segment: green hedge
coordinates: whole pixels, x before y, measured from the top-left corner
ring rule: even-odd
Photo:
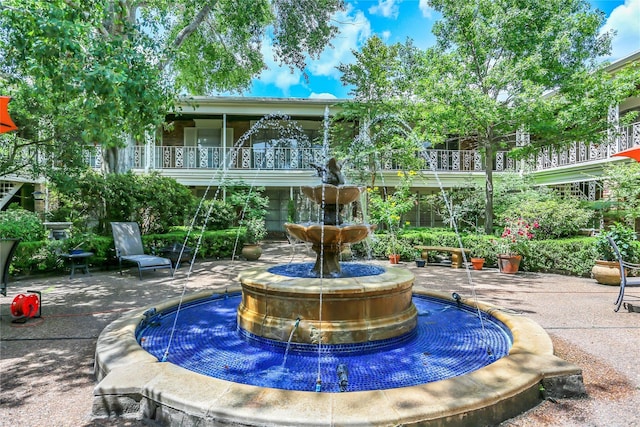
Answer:
[[[531,240],[530,245],[530,254],[524,258],[521,267],[522,271],[555,273],[579,276],[589,276],[596,257],[595,244],[596,239],[592,237],[576,237],[572,238],[549,240]],[[397,237],[402,261],[411,261],[419,257],[419,252],[413,248],[417,245],[460,247],[458,237],[453,231],[442,229],[428,229],[417,228],[402,230]],[[470,257],[485,257],[485,265],[497,267],[497,254],[494,243],[495,236],[461,233],[460,237],[463,247],[470,250]],[[360,256],[370,255],[377,258],[386,258],[390,235],[383,233],[377,233],[370,239],[357,245],[353,245],[352,249]]]
[[[64,272],[65,266],[56,251],[66,251],[78,245],[96,255],[89,260],[94,267],[108,268],[116,263],[113,239],[109,237],[91,235],[74,237],[64,241],[20,242],[11,265],[11,274],[27,274],[39,272]],[[520,270],[534,272],[547,272],[579,276],[589,276],[596,257],[595,237],[576,237],[567,239],[545,240],[531,240],[530,245],[530,254],[523,259]],[[404,229],[397,238],[402,261],[412,261],[419,256],[419,252],[413,248],[417,245],[459,246],[458,237],[454,232],[442,229]],[[197,258],[231,258],[237,238],[237,255],[246,239],[244,228],[230,229],[204,232]],[[473,257],[483,257],[487,266],[497,266],[496,252],[493,242],[494,236],[461,233],[460,238],[464,247],[470,250]],[[356,256],[363,257],[386,258],[391,236],[385,233],[377,233],[372,237],[351,247]],[[145,235],[141,237],[147,253],[155,253],[161,248],[176,242],[183,243],[188,231],[181,229],[173,229],[170,233]],[[187,242],[188,246],[195,248],[200,232],[192,232]],[[633,243],[640,246],[640,242]]]
[[[61,252],[67,252],[74,248],[80,248],[93,252],[94,256],[90,258],[90,264],[95,267],[106,268],[116,265],[115,252],[113,238],[91,234],[89,235],[76,236],[65,240],[49,240],[30,242],[20,242],[17,248],[12,262],[10,266],[10,275],[23,275],[50,272],[62,272],[66,271],[64,260],[57,255]],[[236,251],[239,254],[245,239],[244,229],[233,229],[198,232],[192,232],[186,245],[195,248],[199,237],[202,233],[201,245],[197,257],[202,258],[230,258],[233,252],[236,240],[239,239]],[[146,253],[157,253],[160,248],[173,244],[174,242],[183,243],[187,234],[186,230],[179,230],[164,234],[151,234],[142,236],[143,245]]]

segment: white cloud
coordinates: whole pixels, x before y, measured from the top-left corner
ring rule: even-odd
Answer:
[[[422,13],[422,16],[426,18],[431,18],[432,16],[433,9],[429,6],[429,0],[419,0],[419,8]]]
[[[617,31],[612,40],[612,50],[610,58],[614,60],[619,59],[632,53],[640,50],[640,0],[625,0],[624,5],[619,6],[613,10],[602,29],[603,32],[611,30]]]
[[[325,93],[318,93],[312,92],[309,96],[310,99],[336,99],[338,98],[334,95],[333,94],[324,92]]]
[[[347,4],[347,9],[335,15],[333,20],[339,31],[331,42],[331,46],[327,46],[317,60],[308,59],[307,71],[312,80],[314,76],[327,76],[339,80],[340,74],[336,67],[341,64],[354,62],[353,50],[358,51],[367,39],[372,34],[371,25],[369,21],[361,10],[355,10],[352,5]],[[304,85],[302,74],[298,69],[291,73],[290,68],[281,66],[274,61],[273,48],[271,41],[265,38],[262,47],[262,51],[267,69],[260,74],[259,79],[263,84],[273,84],[283,92],[283,96],[289,96],[290,88],[294,86]]]
[[[381,36],[382,40],[389,40],[389,39],[391,36],[391,31],[387,30],[381,33]]]
[[[288,96],[290,87],[300,84],[302,79],[302,73],[295,68],[292,73],[288,66],[282,66],[275,62],[274,58],[273,47],[271,40],[265,38],[261,49],[267,69],[262,71],[259,77],[260,81],[266,84],[272,84],[283,91],[284,96]]]
[[[371,26],[368,20],[364,15],[362,11],[357,11],[353,14],[353,8],[349,7],[347,10],[338,14],[335,19],[339,28],[339,33],[332,41],[332,46],[325,49],[318,60],[314,60],[310,62],[308,68],[311,74],[316,75],[333,77],[338,79],[340,74],[336,68],[340,64],[352,63],[354,59],[352,52],[354,50],[357,52],[371,34]]]
[[[403,0],[378,0],[378,4],[370,7],[368,10],[372,15],[380,15],[387,18],[397,18],[399,12],[399,8],[398,4]]]

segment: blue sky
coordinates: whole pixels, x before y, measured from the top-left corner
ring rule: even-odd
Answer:
[[[347,7],[345,11],[334,17],[334,21],[341,31],[318,60],[309,61],[307,71],[310,80],[306,83],[300,72],[291,73],[288,68],[279,67],[273,62],[270,43],[265,43],[263,49],[268,67],[253,83],[251,88],[244,96],[310,98],[347,98],[349,88],[342,86],[339,79],[340,74],[335,68],[342,63],[350,63],[354,61],[352,51],[360,48],[370,36],[376,34],[390,44],[404,41],[410,37],[416,46],[424,48],[434,45],[434,38],[431,32],[432,25],[438,18],[438,14],[428,8],[426,0],[346,0]],[[602,30],[614,29],[617,33],[613,40],[611,57],[602,60],[616,60],[640,50],[640,0],[590,0],[592,7],[602,10],[607,15],[607,21]]]

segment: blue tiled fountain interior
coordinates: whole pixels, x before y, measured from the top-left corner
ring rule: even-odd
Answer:
[[[175,330],[166,361],[199,373],[224,380],[263,387],[314,392],[319,370],[323,392],[339,392],[336,370],[338,365],[345,364],[348,370],[348,391],[359,391],[406,387],[440,380],[466,374],[492,363],[507,354],[512,344],[511,332],[499,321],[483,312],[481,322],[477,310],[451,302],[424,296],[414,295],[413,299],[419,314],[417,328],[408,335],[388,340],[358,344],[326,345],[292,344],[285,357],[287,343],[264,339],[237,328],[236,311],[241,298],[240,293],[223,295],[196,301],[182,306],[175,324]],[[137,338],[143,348],[160,360],[165,355],[176,316],[176,308],[150,317],[137,331]]]
[[[314,263],[291,263],[289,264],[278,265],[267,269],[271,273],[289,277],[304,278],[314,278],[318,276],[317,273],[313,271]],[[385,269],[381,267],[372,265],[359,263],[340,262],[341,270],[339,277],[345,278],[380,275],[385,272]]]

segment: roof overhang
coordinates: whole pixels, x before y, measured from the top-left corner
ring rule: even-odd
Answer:
[[[238,97],[217,97],[196,96],[180,98],[177,103],[176,112],[187,115],[220,115],[224,114],[233,115],[257,115],[261,116],[278,113],[294,116],[324,117],[326,110],[329,115],[334,115],[338,109],[337,104],[348,101],[344,99],[288,98]]]

